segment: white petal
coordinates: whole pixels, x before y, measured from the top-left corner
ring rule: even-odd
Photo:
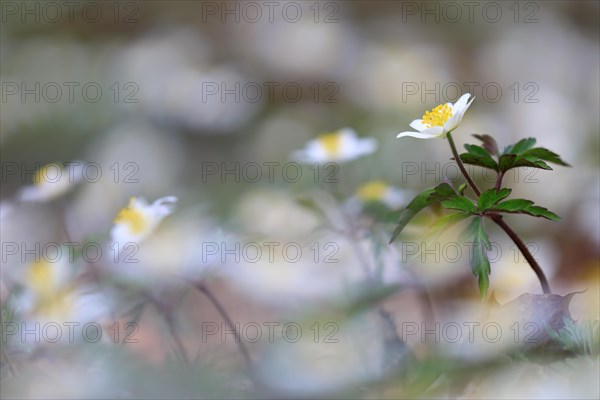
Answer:
[[[401,133],[397,135],[397,138],[406,137],[406,136],[413,137],[421,139],[431,139],[441,136],[439,135],[434,135],[425,133],[417,132],[407,131]]]
[[[423,123],[422,119],[417,119],[413,121],[412,121],[409,126],[419,132],[421,132],[429,128],[424,124]]]
[[[464,114],[464,113],[468,108],[474,99],[474,97],[468,102],[469,97],[471,97],[471,93],[465,93],[465,94],[461,96],[457,102],[452,106],[453,112],[454,114],[459,113]]]

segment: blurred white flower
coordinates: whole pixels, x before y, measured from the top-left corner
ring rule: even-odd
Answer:
[[[407,192],[396,187],[391,186],[382,180],[374,180],[364,184],[358,188],[353,198],[364,204],[367,204],[373,202],[381,202],[391,209],[396,209],[408,203],[410,199],[410,193]]]
[[[33,323],[40,323],[81,322],[97,321],[107,314],[106,301],[98,294],[92,294],[89,290],[76,287],[71,270],[71,265],[62,257],[54,262],[42,260],[31,263],[25,270],[21,282],[25,290],[19,300],[21,308],[25,315],[26,321]]]
[[[338,131],[322,135],[315,139],[308,142],[304,149],[293,152],[292,157],[298,161],[310,163],[317,162],[340,162],[349,161],[374,152],[377,150],[377,141],[373,138],[358,138],[356,132],[350,128],[343,128]]]
[[[156,199],[151,205],[143,198],[139,198],[132,197],[127,207],[121,209],[114,221],[114,224],[111,233],[112,242],[121,245],[132,242],[139,243],[145,240],[157,227],[164,218],[173,212],[174,208],[174,203],[178,200],[173,195]]]
[[[82,180],[83,174],[84,163],[80,161],[74,161],[69,163],[67,168],[57,163],[46,164],[38,170],[36,172],[33,179],[33,185],[27,186],[22,189],[19,198],[23,201],[45,202],[53,199],[65,193]]]
[[[417,119],[411,122],[410,126],[419,132],[406,131],[398,134],[397,138],[408,136],[422,139],[445,138],[447,134],[452,131],[460,124],[465,113],[473,101],[474,97],[469,101],[471,94],[467,93],[460,97],[458,101],[454,104],[450,103],[439,105],[431,110],[426,112],[421,119]]]

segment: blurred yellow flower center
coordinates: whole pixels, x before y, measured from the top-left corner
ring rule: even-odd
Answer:
[[[52,265],[48,262],[42,261],[40,262],[36,262],[32,264],[27,272],[27,277],[26,277],[28,285],[31,289],[35,293],[40,296],[44,296],[49,294],[52,290]]]
[[[47,181],[55,182],[62,174],[62,168],[57,164],[47,164],[36,171],[33,180],[34,184],[38,185],[42,184]],[[57,171],[52,171],[53,168]]]
[[[114,220],[114,224],[127,224],[133,234],[139,234],[143,232],[146,228],[148,223],[146,215],[142,211],[135,207],[135,197],[132,197],[127,207],[121,210],[117,216]]]
[[[73,309],[71,292],[68,290],[63,290],[53,294],[52,296],[40,298],[33,311],[35,315],[53,319],[63,320],[69,317]]]
[[[374,181],[366,184],[360,187],[357,191],[357,195],[361,200],[366,201],[372,201],[381,200],[384,196],[388,188],[388,186],[385,182],[381,181]]]
[[[334,133],[330,133],[320,136],[318,139],[319,142],[323,147],[328,156],[334,156],[339,153],[341,146],[341,135]]]
[[[440,105],[425,113],[422,118],[423,124],[430,128],[434,126],[443,126],[446,121],[451,118],[453,114],[452,109],[448,104]]]

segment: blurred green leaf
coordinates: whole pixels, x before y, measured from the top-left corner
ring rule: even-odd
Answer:
[[[400,213],[396,227],[389,242],[392,243],[415,215],[419,213],[421,210],[430,205],[452,197],[457,195],[451,186],[446,183],[442,183],[434,188],[426,190],[415,197]]]
[[[456,196],[450,199],[442,201],[441,204],[444,208],[457,210],[472,214],[477,214],[478,212],[477,208],[473,202],[467,198],[463,196]]]

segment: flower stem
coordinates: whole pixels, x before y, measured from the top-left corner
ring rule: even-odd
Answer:
[[[550,294],[552,293],[547,279],[543,271],[533,256],[529,251],[524,243],[521,239],[503,220],[501,215],[497,214],[489,214],[489,216],[496,224],[502,228],[513,241],[517,246],[526,259],[537,276],[540,282],[544,294]]]
[[[239,349],[243,356],[248,367],[252,368],[253,364],[252,360],[246,347],[242,340],[240,335],[233,322],[229,315],[223,306],[213,293],[202,283],[198,283],[193,286],[207,297],[218,312],[232,331],[234,332],[235,340],[238,345]]]
[[[496,191],[499,192],[502,186],[502,181],[505,173],[506,172],[502,171],[498,173],[497,179],[495,187]]]
[[[452,137],[450,132],[447,133],[447,138],[454,157],[463,175],[477,196],[480,196],[481,192],[480,191],[466,170],[460,158],[456,149],[455,144]]]

